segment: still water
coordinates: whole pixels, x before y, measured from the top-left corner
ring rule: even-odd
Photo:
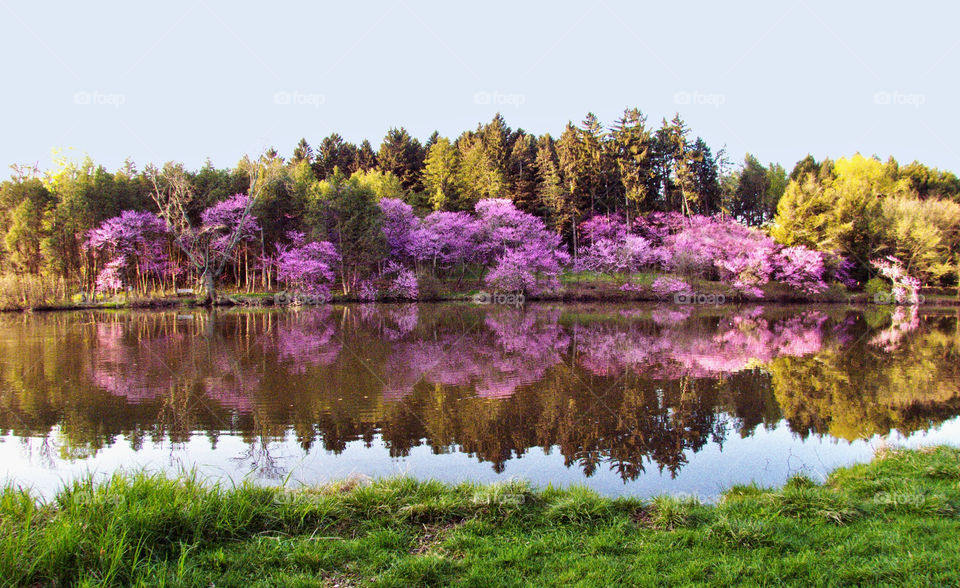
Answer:
[[[317,483],[346,477],[406,475],[455,482],[524,478],[539,486],[583,484],[607,495],[695,494],[707,500],[734,483],[779,484],[798,471],[819,479],[837,466],[868,460],[878,444],[960,443],[960,334],[957,311],[803,306],[531,305],[521,308],[451,304],[337,306],[301,309],[23,314],[0,315],[0,477],[49,496],[64,482],[91,472],[102,477],[118,470],[176,471],[195,468],[209,480],[249,480],[266,484]]]

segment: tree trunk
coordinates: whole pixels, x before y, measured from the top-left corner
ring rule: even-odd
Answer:
[[[215,278],[211,270],[208,268],[202,274],[201,279],[205,296],[204,303],[212,305],[216,301]]]

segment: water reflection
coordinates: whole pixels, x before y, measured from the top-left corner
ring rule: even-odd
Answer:
[[[417,446],[427,446],[435,454],[465,454],[490,465],[496,473],[533,450],[560,453],[566,466],[589,478],[601,468],[613,470],[624,481],[636,480],[650,467],[674,477],[704,446],[722,447],[731,434],[743,439],[786,423],[798,444],[813,436],[853,440],[891,432],[925,431],[960,413],[958,316],[951,312],[920,314],[907,309],[713,308],[694,310],[690,307],[532,306],[522,309],[452,305],[333,306],[295,311],[142,312],[9,315],[0,319],[0,431],[4,436],[40,438],[40,459],[49,466],[92,456],[122,440],[134,449],[165,442],[177,447],[204,435],[215,448],[221,435],[241,437],[247,449],[231,457],[264,479],[282,479],[291,466],[271,453],[272,442],[293,436],[302,451],[342,452],[350,442],[382,443],[393,457],[407,456]]]

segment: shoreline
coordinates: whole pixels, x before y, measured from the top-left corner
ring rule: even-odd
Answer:
[[[472,293],[453,293],[446,295],[423,297],[415,300],[389,299],[366,301],[352,297],[336,296],[330,301],[319,303],[275,303],[277,293],[263,292],[239,294],[223,295],[213,304],[194,298],[172,296],[139,298],[131,300],[115,300],[93,303],[47,304],[33,307],[0,308],[1,313],[57,312],[62,311],[162,309],[228,307],[289,307],[322,306],[326,304],[364,304],[477,303]],[[735,304],[843,305],[854,307],[871,306],[910,306],[875,302],[870,294],[858,293],[842,296],[826,296],[778,295],[761,298],[755,298],[712,292],[705,295],[724,295],[724,300],[716,305]],[[587,303],[672,303],[672,299],[639,293],[572,291],[567,290],[556,293],[524,296],[518,307],[528,302]],[[937,295],[935,299],[925,301],[916,306],[923,308],[941,308],[960,307],[960,299],[945,295]],[[689,304],[673,303],[681,307]]]

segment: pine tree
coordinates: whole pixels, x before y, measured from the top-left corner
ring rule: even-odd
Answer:
[[[295,149],[294,149],[291,161],[293,163],[298,163],[305,160],[308,163],[312,163],[313,157],[313,149],[307,142],[305,138],[301,138]]]
[[[611,146],[619,173],[627,223],[631,219],[631,207],[638,212],[643,209],[645,204],[649,206],[648,198],[651,194],[651,181],[654,175],[652,153],[654,140],[646,126],[646,118],[638,108],[625,110],[623,115],[615,124],[611,133]]]
[[[555,145],[557,165],[562,189],[554,192],[554,197],[547,202],[557,220],[558,228],[562,227],[570,236],[574,249],[578,247],[577,223],[583,210],[585,175],[579,165],[579,133],[572,123],[569,123]]]
[[[503,169],[498,162],[496,132],[485,133],[483,127],[479,127],[477,132],[466,132],[457,139],[456,146],[460,155],[459,180],[462,190],[464,207],[471,208],[479,200],[485,198],[499,198],[505,196],[507,183]]]
[[[404,127],[391,128],[386,135],[377,154],[377,161],[379,169],[386,172],[391,172],[399,178],[404,188],[408,190],[418,190],[422,189],[420,182],[425,155],[421,144],[410,136]]]
[[[709,147],[702,138],[697,137],[691,149],[691,164],[698,204],[697,210],[698,214],[715,214],[721,211],[721,204],[722,196],[717,163]]]
[[[459,153],[447,138],[442,137],[435,139],[427,154],[422,181],[426,194],[435,210],[457,208],[460,203],[459,168]]]
[[[600,207],[606,209],[610,182],[610,172],[605,145],[604,130],[598,118],[592,113],[588,113],[577,132],[578,138],[575,151],[576,163],[581,188],[589,198],[589,209],[592,214]]]
[[[513,146],[507,161],[507,178],[510,198],[520,209],[531,214],[535,214],[540,206],[537,194],[536,160],[537,156],[537,142],[533,135],[523,133],[513,140]]]
[[[789,179],[796,181],[802,181],[804,176],[811,173],[815,175],[819,174],[820,169],[820,165],[812,155],[808,154],[806,157],[797,162],[790,174]]]
[[[430,149],[437,141],[440,137],[439,132],[436,130],[431,133],[424,145],[424,153],[428,153]]]
[[[694,171],[695,160],[699,155],[693,152],[687,140],[688,130],[678,113],[670,122],[663,120],[661,127],[657,132],[656,163],[658,167],[656,175],[661,184],[660,199],[665,210],[678,210],[685,215],[693,214],[698,201]]]
[[[510,152],[510,142],[511,130],[506,124],[505,120],[500,113],[497,113],[491,121],[491,122],[478,128],[478,135],[480,136],[487,153],[492,159],[497,169],[502,173],[506,167],[506,162]]]
[[[377,163],[376,154],[372,148],[371,144],[368,139],[364,139],[357,152],[357,166],[360,171],[369,171],[377,167]]]
[[[770,186],[767,170],[756,157],[748,153],[745,155],[743,168],[740,172],[734,200],[731,207],[731,212],[735,218],[748,225],[756,226],[762,224],[764,220],[764,206]]]
[[[315,158],[312,166],[318,179],[323,179],[331,176],[335,168],[348,175],[357,170],[357,148],[351,143],[345,142],[339,134],[334,133],[324,138],[317,150]]]

